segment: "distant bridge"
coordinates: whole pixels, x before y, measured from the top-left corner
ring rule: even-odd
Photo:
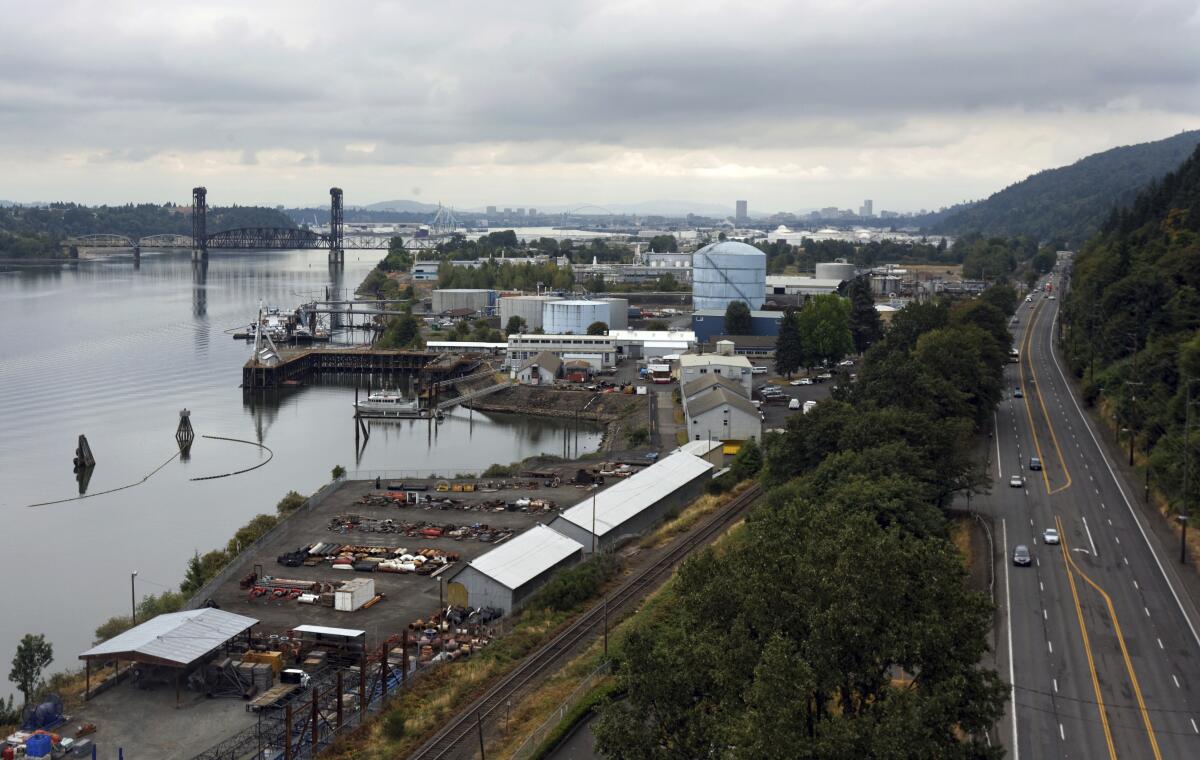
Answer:
[[[80,248],[111,248],[132,249],[137,259],[142,249],[192,249],[194,258],[206,258],[209,249],[232,250],[276,250],[315,249],[328,250],[330,264],[344,264],[344,250],[388,250],[392,235],[358,234],[346,235],[343,220],[343,190],[331,187],[330,233],[319,233],[304,229],[268,227],[242,228],[207,234],[206,187],[193,188],[192,235],[158,234],[135,239],[121,234],[95,234],[68,238],[63,245]],[[429,247],[431,240],[411,240],[412,247]]]

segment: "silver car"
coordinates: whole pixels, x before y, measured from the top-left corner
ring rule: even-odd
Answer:
[[[1032,560],[1030,552],[1027,546],[1023,545],[1017,545],[1014,550],[1013,557],[1013,564],[1017,566],[1028,566],[1032,564]]]

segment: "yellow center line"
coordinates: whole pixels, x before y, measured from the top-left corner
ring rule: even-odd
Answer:
[[[1044,459],[1029,403],[1029,395],[1026,389],[1024,368],[1027,361],[1032,369],[1032,361],[1029,354],[1032,332],[1041,308],[1041,302],[1034,308],[1034,313],[1026,330],[1021,352],[1021,361],[1019,365],[1019,378],[1026,409],[1030,430],[1038,456],[1039,461],[1043,462],[1042,474],[1047,492],[1051,492]]]
[[[1027,337],[1029,341],[1029,367],[1033,378],[1035,391],[1037,395],[1040,407],[1055,447],[1060,464],[1067,481],[1062,487],[1051,490],[1049,486],[1048,475],[1045,480],[1047,486],[1048,496],[1065,490],[1071,486],[1072,480],[1063,455],[1062,449],[1057,440],[1056,432],[1046,408],[1043,395],[1040,391],[1040,385],[1031,353],[1031,346],[1033,330],[1032,323],[1027,331]],[[1040,316],[1040,307],[1035,314],[1034,321]],[[1045,473],[1045,466],[1043,461],[1043,473]]]
[[[1075,564],[1069,553],[1064,538],[1062,544],[1063,555],[1069,566],[1101,595],[1105,601],[1131,682],[1154,757],[1158,760],[1162,758],[1144,698],[1129,655],[1124,637],[1111,598],[1106,592]],[[1062,522],[1056,517],[1060,537],[1064,536]],[[1069,568],[1068,576],[1072,575]],[[1091,657],[1089,652],[1089,663]]]
[[[1067,576],[1076,611],[1087,661],[1096,699],[1097,708],[1099,713],[1109,753],[1111,760],[1116,760],[1117,757],[1099,683],[1093,655],[1074,578],[1071,572],[1070,559],[1062,524],[1057,515],[1055,518],[1061,539],[1061,547],[1067,572]]]

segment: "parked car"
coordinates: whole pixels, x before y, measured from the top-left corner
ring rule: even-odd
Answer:
[[[806,377],[800,378],[790,381],[790,386],[799,386],[812,385],[813,381],[811,378]]]
[[[1027,546],[1023,545],[1018,545],[1014,548],[1013,557],[1013,564],[1019,566],[1028,566],[1032,564],[1032,560],[1030,552]]]
[[[854,360],[850,359],[846,359],[838,363],[838,367],[849,367],[854,366]]]
[[[832,374],[828,372],[824,373],[820,374],[816,377],[817,382],[821,382],[832,379]]]
[[[651,451],[653,452],[648,452],[645,456],[646,459],[650,461],[656,461],[659,457],[659,452]]]
[[[1011,475],[1009,482],[1010,487],[1018,488],[1022,488],[1025,484],[1025,480],[1023,476],[1019,475]]]
[[[1040,471],[1042,468],[1042,463],[1038,457],[1031,457],[1029,461],[1029,469],[1035,471]]]
[[[790,410],[798,410],[801,408],[801,404],[800,399],[796,398],[791,398],[787,405]]]
[[[1060,543],[1060,538],[1057,529],[1049,528],[1043,532],[1043,543],[1051,545],[1056,545]]]
[[[764,375],[768,373],[768,368],[764,366],[752,366],[751,371],[753,375]]]

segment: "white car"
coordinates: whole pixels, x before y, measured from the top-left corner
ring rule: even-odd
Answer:
[[[1043,543],[1050,545],[1056,545],[1060,543],[1060,539],[1058,531],[1053,528],[1044,529],[1043,538]]]
[[[753,366],[751,369],[752,374],[757,375],[762,375],[768,373],[768,368],[764,366]]]
[[[1020,475],[1011,475],[1009,482],[1010,487],[1018,488],[1022,488],[1025,483],[1024,477]]]
[[[801,408],[801,401],[797,398],[791,398],[788,404],[788,408],[791,410],[797,410]]]
[[[854,366],[854,361],[851,359],[846,359],[838,363],[838,366],[843,367],[849,367]]]
[[[800,378],[790,381],[790,386],[799,386],[812,385],[813,383],[812,379],[807,377],[803,377],[805,378]]]

